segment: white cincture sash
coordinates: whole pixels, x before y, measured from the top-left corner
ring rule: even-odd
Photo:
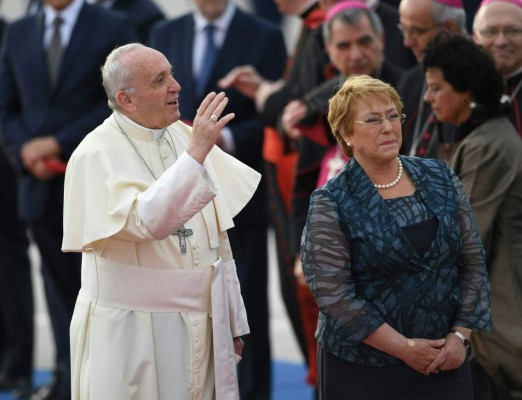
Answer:
[[[235,356],[230,324],[228,297],[225,282],[228,268],[236,268],[233,262],[223,263],[220,258],[209,267],[197,269],[158,269],[137,267],[112,261],[89,252],[84,252],[82,266],[82,286],[80,293],[95,305],[97,304],[114,308],[146,312],[184,312],[195,311],[208,312],[212,319],[213,335],[214,370],[216,385],[216,400],[238,400]]]

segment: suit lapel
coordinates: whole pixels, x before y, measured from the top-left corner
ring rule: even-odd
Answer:
[[[34,80],[35,84],[41,85],[42,92],[47,93],[52,89],[50,85],[46,51],[43,44],[44,40],[43,40],[45,28],[45,17],[43,12],[31,17],[34,18],[34,23],[29,24],[29,28],[27,30],[27,39],[26,43],[33,43],[35,47],[27,47],[28,51],[28,60],[27,64],[31,69],[31,76],[37,77]]]
[[[81,9],[71,35],[70,40],[63,54],[58,74],[57,84],[56,87],[58,87],[64,75],[74,67],[74,64],[77,60],[81,62],[81,57],[76,57],[77,54],[82,48],[86,42],[89,34],[92,34],[93,27],[95,27],[95,16],[92,12],[91,5],[84,4]]]
[[[240,54],[237,45],[237,38],[242,37],[242,32],[244,31],[245,21],[243,14],[237,7],[234,16],[231,21],[223,44],[219,50],[212,70],[210,82],[214,82],[222,77],[231,70],[230,66],[238,65],[238,58]]]

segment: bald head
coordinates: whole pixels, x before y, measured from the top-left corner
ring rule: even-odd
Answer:
[[[495,1],[481,7],[475,16],[473,27],[473,38],[475,42],[483,46],[486,50],[493,58],[498,69],[504,75],[508,75],[522,68],[522,7],[509,2],[501,1]]]
[[[465,33],[465,11],[460,7],[456,7],[445,5],[433,0],[401,0],[399,7],[400,21],[401,29],[403,33],[404,45],[412,50],[418,62],[422,60],[422,52],[431,39],[442,30],[447,30],[453,32]]]

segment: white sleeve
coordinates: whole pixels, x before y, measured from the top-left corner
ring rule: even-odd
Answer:
[[[216,187],[205,170],[201,174],[200,164],[184,151],[175,163],[167,169],[157,181],[146,190],[137,196],[136,212],[153,237],[157,239],[163,239],[178,229],[211,201],[217,194]]]

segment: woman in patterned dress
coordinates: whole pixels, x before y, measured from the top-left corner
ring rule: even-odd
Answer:
[[[328,120],[340,146],[351,159],[339,174],[313,193],[306,225],[302,239],[302,260],[305,277],[320,310],[316,335],[318,342],[319,393],[322,400],[372,399],[473,399],[467,351],[472,330],[490,330],[492,326],[489,310],[489,289],[483,245],[461,183],[453,171],[442,161],[399,156],[401,141],[402,103],[397,93],[391,86],[368,76],[360,75],[349,78],[330,102]]]

